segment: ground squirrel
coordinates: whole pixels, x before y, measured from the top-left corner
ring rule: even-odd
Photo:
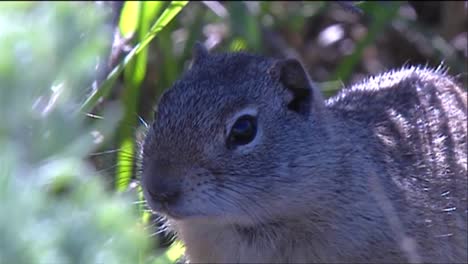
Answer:
[[[185,244],[187,261],[195,263],[336,263],[467,262],[467,92],[442,70],[410,66],[369,78],[325,101],[300,62],[294,59],[274,59],[242,52],[211,54],[199,44],[195,47],[194,64],[160,99],[155,115],[155,119],[146,136],[142,151],[142,185],[145,198],[152,209],[167,218],[167,224]]]

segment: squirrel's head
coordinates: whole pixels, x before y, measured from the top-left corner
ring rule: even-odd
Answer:
[[[175,219],[181,220],[195,218],[223,219],[227,222],[240,224],[267,221],[273,216],[290,204],[292,212],[295,203],[294,193],[300,192],[296,184],[303,180],[291,174],[299,156],[313,143],[303,138],[309,133],[320,142],[320,133],[306,129],[318,124],[324,103],[319,91],[313,87],[305,70],[296,59],[272,59],[240,52],[236,53],[209,54],[205,48],[196,44],[193,66],[169,89],[160,98],[151,128],[148,132],[143,147],[142,186],[146,200],[152,209]]]

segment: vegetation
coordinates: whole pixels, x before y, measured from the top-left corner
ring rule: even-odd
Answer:
[[[5,2],[0,4],[0,198],[0,263],[172,263],[184,252],[179,243],[166,250],[165,236],[154,236],[158,228],[145,208],[138,186],[138,144],[144,134],[145,122],[150,122],[154,105],[159,95],[173,83],[190,62],[192,47],[196,41],[203,41],[209,48],[232,51],[242,49],[277,57],[296,56],[309,68],[312,78],[318,82],[327,96],[334,94],[342,85],[388,68],[417,63],[436,67],[442,60],[453,73],[466,78],[466,17],[455,2],[421,5],[404,2],[366,1],[357,3],[358,8],[335,2],[248,2],[128,1],[121,2]],[[439,15],[431,15],[437,10]]]
[[[138,199],[135,192],[111,193],[106,190],[102,178],[86,159],[114,130],[126,108],[110,103],[100,113],[102,118],[92,119],[79,109],[93,97],[84,88],[92,86],[96,61],[102,60],[105,53],[109,49],[112,32],[105,20],[110,14],[106,9],[91,3],[61,3],[23,2],[2,4],[0,19],[0,93],[2,120],[0,127],[0,144],[2,148],[0,155],[0,196],[2,212],[0,216],[0,263],[137,263],[146,263],[152,259],[149,253],[151,242],[147,232],[138,216],[138,208],[134,204]],[[83,103],[83,98],[89,99]]]

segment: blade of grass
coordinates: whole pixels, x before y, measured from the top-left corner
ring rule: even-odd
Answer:
[[[181,59],[175,57],[174,48],[174,44],[171,37],[171,32],[175,30],[178,25],[174,23],[175,24],[168,25],[168,29],[161,33],[161,34],[157,41],[158,45],[161,55],[161,65],[159,70],[161,73],[158,83],[156,93],[158,97],[163,93],[166,88],[171,86],[171,85],[177,78],[178,73],[182,71],[181,70],[183,65]]]
[[[141,6],[141,2],[137,1],[125,1],[121,13],[119,23],[119,29],[123,37],[129,37],[131,36],[137,31],[140,20]]]
[[[234,2],[229,2],[229,13],[231,13],[230,18],[230,23],[232,28],[234,32],[233,36],[239,38],[244,37],[246,43],[250,50],[257,51],[261,50],[261,44],[259,23],[257,21],[257,14],[253,14],[247,7],[247,3],[241,2],[242,1],[237,2],[233,1]]]
[[[115,67],[110,73],[106,79],[102,84],[101,87],[93,91],[89,97],[83,102],[80,108],[80,111],[85,112],[89,112],[96,104],[102,97],[107,97],[117,78],[122,72],[129,62],[145,48],[156,36],[160,31],[164,29],[167,24],[171,22],[174,17],[187,5],[189,1],[172,1],[153,25],[150,30],[146,35],[144,39],[131,50],[120,64]]]
[[[145,47],[137,54],[133,60],[129,62],[124,70],[124,88],[122,96],[122,102],[124,109],[124,115],[119,128],[119,147],[120,151],[117,156],[116,181],[116,191],[122,191],[128,187],[134,171],[132,171],[135,147],[133,136],[134,127],[137,125],[137,105],[140,92],[140,88],[146,74],[147,58],[148,49]],[[137,32],[136,41],[138,42],[144,40],[151,23],[159,12],[163,4],[161,1],[143,2],[139,2],[127,1],[124,6],[124,11],[128,11],[121,18],[121,31],[125,34],[133,34],[132,30]],[[136,26],[133,21],[128,22],[127,20],[134,20],[137,20]]]
[[[134,74],[140,63],[139,63],[146,54],[146,48],[141,53],[135,56],[135,59],[130,62],[124,70],[124,87],[123,94],[121,98],[124,109],[124,115],[118,128],[119,140],[119,148],[120,150],[117,155],[116,180],[116,190],[121,191],[125,190],[130,182],[133,171],[129,168],[133,168],[133,158],[134,146],[133,141],[131,138],[132,128],[134,124],[132,117],[133,116],[128,113],[135,108],[138,91],[140,76],[131,76]],[[139,1],[126,1],[124,5],[119,23],[119,28],[123,36],[130,36],[138,31],[137,41],[140,40],[141,25],[143,24],[141,19],[143,10],[143,3]]]

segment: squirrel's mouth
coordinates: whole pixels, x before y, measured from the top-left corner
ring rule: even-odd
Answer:
[[[160,215],[163,215],[169,218],[177,220],[182,220],[188,217],[190,217],[190,215],[185,213],[185,214],[181,212],[172,206],[165,202],[159,202],[151,201],[151,199],[147,200],[147,201],[153,213]]]
[[[180,206],[178,206],[177,202],[160,201],[154,198],[149,191],[144,190],[144,194],[147,205],[152,212],[158,215],[162,215],[175,220],[183,220],[189,218],[196,217],[196,215],[185,210],[181,210]]]
[[[168,204],[166,203],[162,203],[162,208],[159,212],[165,215],[169,218],[171,218],[175,220],[182,220],[187,218],[191,216],[187,214],[184,214],[180,212]]]

